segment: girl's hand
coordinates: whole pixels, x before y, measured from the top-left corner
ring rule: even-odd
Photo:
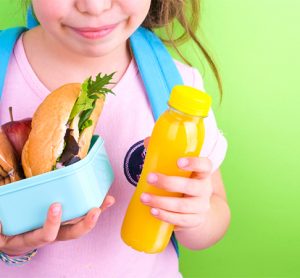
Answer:
[[[211,179],[212,164],[208,158],[192,157],[180,158],[177,163],[179,168],[192,172],[191,178],[187,178],[175,176],[169,176],[157,173],[150,173],[147,178],[148,183],[158,188],[171,192],[183,193],[183,197],[165,197],[149,194],[145,192],[141,195],[141,201],[147,206],[151,207],[151,212],[154,217],[174,225],[174,229],[175,231],[193,228],[202,224],[206,220],[206,215],[210,208],[210,201],[213,191]]]
[[[106,196],[100,208],[93,208],[83,217],[76,220],[76,224],[61,225],[62,208],[58,202],[51,205],[48,211],[47,218],[42,228],[22,234],[14,236],[6,236],[1,233],[1,223],[0,226],[0,251],[12,256],[21,255],[35,249],[55,242],[56,241],[76,239],[86,234],[92,230],[97,222],[100,214],[102,212],[109,207],[114,204],[115,200],[112,196]],[[74,222],[74,220],[70,221],[65,223],[65,224]]]

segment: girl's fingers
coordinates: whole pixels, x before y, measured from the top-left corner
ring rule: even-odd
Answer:
[[[38,244],[39,245],[42,245],[55,241],[58,232],[60,227],[61,222],[62,210],[61,206],[59,203],[55,203],[50,206],[50,207],[48,211],[47,218],[44,224],[43,228],[38,229],[32,232],[31,232],[24,234],[24,240],[26,245],[31,246],[36,248]]]
[[[192,214],[207,212],[210,208],[210,204],[209,199],[206,199],[198,197],[164,197],[150,194],[146,193],[141,193],[141,200],[144,204],[148,206],[165,210],[178,213],[188,214]]]
[[[102,212],[107,209],[107,208],[112,206],[115,202],[115,200],[113,196],[107,195],[109,196],[106,196],[100,208]],[[63,222],[62,225],[75,224],[81,221],[85,216],[83,216],[67,221]]]
[[[86,234],[94,228],[101,213],[101,209],[99,208],[92,208],[88,213],[81,221],[73,225],[70,225],[62,226],[58,233],[56,240],[61,241],[73,239],[76,239]]]
[[[80,237],[86,234],[93,229],[96,224],[101,213],[109,207],[113,205],[115,202],[115,200],[113,196],[107,195],[102,203],[102,204],[100,208],[94,208],[88,212],[88,214],[82,218],[82,220],[77,223],[72,225],[68,225],[61,227],[57,237],[57,240],[61,241],[79,238]]]
[[[181,169],[187,171],[192,171],[195,177],[202,179],[207,177],[211,174],[212,168],[212,164],[210,160],[208,158],[204,157],[187,157],[183,158],[180,158],[177,162],[177,166]]]
[[[16,255],[23,254],[33,249],[38,248],[45,245],[55,241],[58,232],[60,227],[61,222],[61,218],[62,212],[61,205],[57,203],[53,203],[50,207],[48,211],[47,218],[42,228],[34,230],[34,231],[10,237],[0,236],[5,239],[5,244],[1,250],[5,252],[10,255]]]
[[[191,196],[201,196],[209,194],[212,190],[209,180],[205,179],[201,180],[197,179],[187,178],[175,176],[169,176],[161,174],[154,173],[150,173],[147,177],[147,182],[155,187],[163,189],[169,192],[176,192]]]
[[[56,239],[57,240],[61,241],[75,239],[80,237],[86,234],[94,228],[101,213],[103,211],[114,204],[115,200],[113,196],[107,195],[104,200],[100,208],[94,208],[89,211],[85,216],[81,217],[81,220],[77,219],[73,223],[75,222],[75,224],[69,224],[61,226],[58,232]],[[71,222],[73,221],[72,219]]]
[[[200,214],[182,214],[168,211],[156,208],[151,208],[151,213],[154,217],[170,224],[175,225],[176,229],[178,230],[182,228],[184,229],[189,228],[193,228],[202,224],[205,220],[205,216]]]
[[[0,250],[10,255],[21,255],[31,250],[53,242],[56,240],[68,240],[77,238],[84,235],[94,228],[97,221],[102,210],[104,210],[113,205],[115,201],[114,197],[110,196],[106,196],[100,208],[95,208],[89,211],[87,215],[82,217],[77,218],[64,223],[65,225],[61,226],[62,207],[58,202],[51,205],[48,211],[47,218],[42,228],[26,233],[11,237],[7,237],[0,234]],[[72,225],[71,223],[77,223]]]
[[[102,212],[113,205],[115,202],[115,198],[113,196],[107,195],[102,203],[101,207],[100,208]]]
[[[147,149],[149,143],[150,137],[146,137],[144,140],[144,147]]]
[[[75,218],[71,220],[63,222],[60,224],[62,225],[75,224],[81,221],[84,217],[84,216],[76,218]]]

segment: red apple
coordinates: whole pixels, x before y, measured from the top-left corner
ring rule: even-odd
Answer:
[[[31,118],[26,118],[18,121],[14,121],[13,119],[11,107],[8,109],[10,109],[11,121],[6,123],[2,125],[2,129],[5,133],[15,150],[17,154],[19,161],[21,158],[22,150],[28,138],[29,134],[31,130]]]

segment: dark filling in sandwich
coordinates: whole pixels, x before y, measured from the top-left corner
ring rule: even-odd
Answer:
[[[72,164],[80,160],[80,159],[77,155],[79,151],[79,146],[77,142],[73,136],[71,134],[72,129],[68,128],[67,130],[64,138],[66,145],[59,161],[63,166],[67,166]]]

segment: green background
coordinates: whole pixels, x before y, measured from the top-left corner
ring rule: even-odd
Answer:
[[[223,80],[224,92],[223,102],[220,107],[216,82],[207,64],[198,60],[200,55],[189,42],[181,48],[203,74],[206,90],[214,97],[214,107],[219,125],[229,142],[228,154],[222,168],[223,176],[232,213],[232,220],[230,228],[222,241],[207,250],[193,251],[181,248],[181,271],[185,277],[300,277],[299,261],[300,257],[300,182],[298,167],[300,152],[300,127],[298,122],[300,118],[300,87],[299,83],[300,63],[300,0],[202,0],[202,15],[200,36],[215,58]],[[21,8],[17,6],[16,1],[0,0],[0,28],[10,27],[23,23]]]

